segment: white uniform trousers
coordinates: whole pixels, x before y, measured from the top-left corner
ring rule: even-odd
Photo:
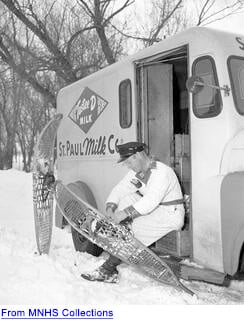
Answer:
[[[183,204],[176,205],[172,205],[166,206],[160,205],[150,213],[146,215],[142,215],[134,219],[131,226],[135,238],[142,242],[144,245],[148,246],[155,242],[168,233],[174,230],[179,230],[183,227],[184,221],[184,215],[185,213]],[[133,204],[141,198],[137,193],[124,197],[120,202],[118,206],[118,210],[122,210],[127,207]]]

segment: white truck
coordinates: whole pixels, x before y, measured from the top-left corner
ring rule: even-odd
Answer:
[[[116,145],[130,141],[141,141],[147,143],[150,154],[174,168],[178,176],[184,193],[189,200],[185,226],[182,231],[170,233],[156,243],[155,248],[159,251],[180,257],[188,257],[203,269],[221,275],[234,275],[243,270],[244,260],[244,35],[238,35],[206,28],[195,27],[173,36],[103,69],[60,90],[57,100],[57,109],[64,117],[58,132],[57,145],[57,164],[58,178],[71,186],[78,194],[103,212],[106,198],[112,188],[126,172],[125,167],[117,163]],[[76,249],[98,254],[91,243],[82,238],[73,230],[73,238]],[[56,214],[56,225],[62,228],[64,221],[57,209]],[[208,271],[201,278],[208,280]]]

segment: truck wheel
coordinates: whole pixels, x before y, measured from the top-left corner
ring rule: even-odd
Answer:
[[[72,236],[73,243],[76,251],[82,252],[86,252],[92,255],[97,257],[98,256],[103,252],[103,249],[99,247],[95,244],[90,241],[83,236],[73,228],[71,228]],[[88,186],[84,183],[80,181],[76,181],[76,182],[68,184],[68,186],[75,194],[94,207],[97,208],[97,205],[94,197],[91,191]]]
[[[75,247],[76,251],[82,252],[86,252],[92,255],[97,257],[98,256],[103,252],[103,249],[94,244],[87,239],[79,233],[73,228],[71,228],[73,242]]]

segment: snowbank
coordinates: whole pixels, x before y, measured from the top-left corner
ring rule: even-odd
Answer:
[[[69,229],[61,230],[54,228],[51,250],[48,256],[40,256],[35,254],[36,248],[34,230],[34,224],[32,204],[32,175],[14,170],[8,170],[0,172],[0,262],[0,301],[1,305],[95,305],[99,304],[114,305],[194,305],[204,305],[209,304],[214,305],[233,304],[240,305],[244,303],[244,282],[233,281],[228,288],[197,282],[184,282],[190,289],[196,292],[197,296],[192,297],[175,289],[155,282],[126,265],[120,265],[120,284],[107,284],[96,282],[88,282],[80,277],[80,272],[91,270],[101,264],[106,257],[106,253],[98,259],[85,253],[78,253],[74,250]]]

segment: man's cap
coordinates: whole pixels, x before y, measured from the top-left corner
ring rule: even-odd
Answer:
[[[118,161],[117,161],[118,163],[123,161],[125,160],[134,154],[138,152],[140,152],[144,150],[146,146],[146,144],[141,142],[129,142],[124,144],[118,145],[116,147],[116,151],[119,153],[120,157]]]

